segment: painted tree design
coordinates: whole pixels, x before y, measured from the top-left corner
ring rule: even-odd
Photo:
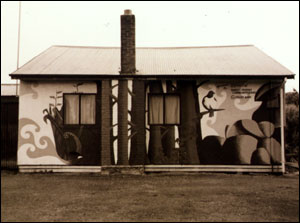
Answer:
[[[120,165],[129,165],[128,156],[128,81],[126,80],[119,80],[118,99],[118,159],[117,164]]]
[[[198,147],[199,143],[199,139],[201,136],[200,128],[199,115],[200,115],[199,110],[199,104],[197,90],[196,81],[191,81],[181,80],[177,82],[177,86],[181,96],[181,123],[179,132],[180,138],[180,163],[185,164],[199,164]]]
[[[149,149],[148,154],[149,160],[151,164],[164,164],[166,160],[165,156],[164,155],[162,141],[162,135],[161,130],[162,126],[160,125],[150,125],[150,132]],[[149,86],[150,88],[150,93],[163,93],[162,84],[161,86],[161,81],[151,81]]]
[[[178,163],[177,156],[176,158],[172,157],[173,152],[175,147],[175,126],[173,125],[169,125],[171,126],[166,126],[165,128],[161,128],[162,140],[162,144],[164,153],[168,160],[166,164],[173,164]],[[172,93],[176,92],[176,86],[175,88],[172,84],[172,81],[166,81],[166,89],[167,93]]]
[[[104,80],[97,84],[97,91],[102,93],[101,94],[101,98],[97,98],[99,104],[101,104],[101,108],[97,107],[97,114],[101,113],[101,124],[100,128],[101,134],[101,165],[109,165],[114,164],[113,144],[113,140],[112,119],[112,90],[111,81],[107,80]]]
[[[146,145],[145,136],[146,138],[145,129],[145,82],[141,80],[133,80],[132,97],[132,109],[130,113],[131,115],[131,119],[132,125],[131,129],[132,135],[131,141],[130,160],[129,159],[130,165],[142,165],[147,162]]]

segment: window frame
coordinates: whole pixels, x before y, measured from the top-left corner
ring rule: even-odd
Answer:
[[[97,94],[95,93],[63,93],[63,125],[68,126],[76,127],[76,126],[80,127],[81,126],[95,126],[97,123],[96,116],[97,118]],[[81,96],[83,95],[94,95],[95,97],[95,123],[93,124],[82,124],[81,121]],[[78,124],[69,124],[65,123],[65,95],[78,95],[79,97],[79,109],[78,116],[79,114],[78,120],[79,120]]]
[[[150,126],[177,126],[181,125],[181,98],[179,93],[148,93],[148,105],[147,107],[148,111],[148,115],[147,119],[149,127]],[[165,99],[166,101],[166,96],[171,96],[169,95],[174,96],[178,96],[179,100],[179,123],[174,124],[167,124],[165,119],[166,111],[166,107]],[[163,123],[161,124],[151,124],[150,121],[150,97],[152,96],[162,96],[163,98]]]

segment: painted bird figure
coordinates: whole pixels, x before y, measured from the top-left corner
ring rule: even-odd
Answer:
[[[204,107],[209,113],[209,117],[213,117],[214,115],[214,111],[217,111],[213,108],[216,106],[217,99],[214,97],[215,93],[214,91],[210,90],[204,98],[203,97],[202,104]]]

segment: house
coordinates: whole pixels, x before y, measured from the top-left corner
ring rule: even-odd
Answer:
[[[1,84],[1,169],[17,169],[17,159],[16,161],[17,153],[18,128],[18,90],[19,84]]]
[[[41,170],[48,171],[81,171],[98,172],[112,168],[140,168],[144,171],[199,171],[284,172],[284,85],[287,78],[294,78],[294,74],[254,46],[250,45],[234,46],[155,48],[135,47],[135,17],[129,9],[121,17],[121,47],[98,47],[52,46],[11,74],[12,79],[20,79],[18,158],[18,165],[21,172]]]

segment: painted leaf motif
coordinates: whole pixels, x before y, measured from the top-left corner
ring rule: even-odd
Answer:
[[[236,122],[230,127],[225,128],[226,134],[226,138],[229,138],[234,136],[243,135],[247,134],[247,133],[244,129],[241,124],[241,121],[238,121]]]
[[[258,148],[258,149],[253,152],[251,159],[251,164],[254,165],[258,165],[271,164],[271,158],[269,154],[265,148],[261,147]]]
[[[272,164],[281,164],[281,145],[276,139],[272,138],[267,138],[260,140],[258,143],[258,147],[262,147],[266,149],[270,155],[271,156],[271,160]]]
[[[270,137],[274,134],[275,128],[274,124],[270,122],[266,121],[263,121],[259,123],[259,126],[261,130],[264,134],[266,137]]]
[[[229,127],[229,125],[226,125],[225,128],[225,137],[227,138]]]
[[[248,119],[243,119],[245,120],[241,120],[242,125],[244,128],[245,129],[250,133],[258,137],[263,138],[264,136],[263,132],[260,130],[259,126],[256,121]]]
[[[221,156],[224,163],[225,164],[235,165],[246,164],[251,164],[251,161],[252,153],[256,150],[257,146],[258,140],[252,136],[248,135],[240,135],[228,138],[227,138],[225,142],[222,147],[222,156]]]
[[[226,134],[226,138],[229,138],[233,136],[242,135],[252,135],[259,138],[264,138],[265,136],[263,132],[261,130],[259,126],[256,121],[248,119],[244,119],[236,122],[230,127],[228,128],[227,126],[225,129]]]

